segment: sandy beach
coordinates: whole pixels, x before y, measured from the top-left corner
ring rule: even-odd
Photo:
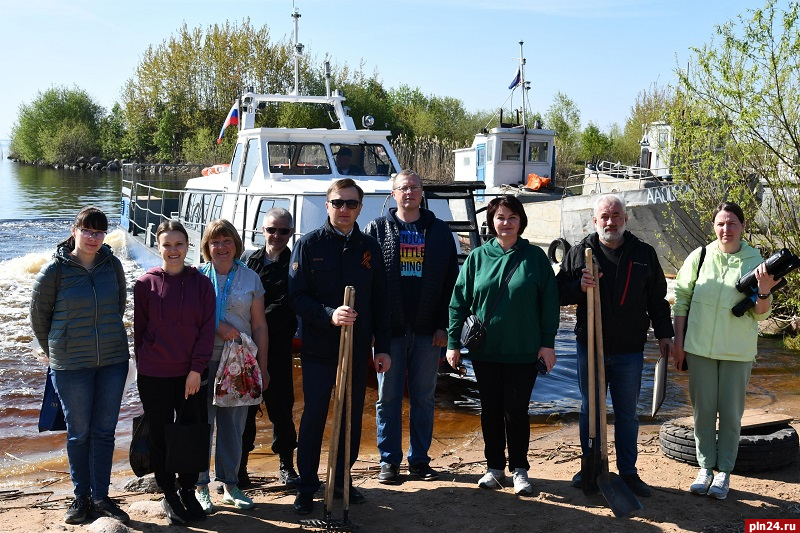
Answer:
[[[800,463],[796,459],[790,466],[767,472],[732,474],[729,498],[721,501],[687,493],[697,468],[665,457],[659,447],[659,423],[649,419],[642,424],[639,439],[639,474],[653,488],[653,496],[641,499],[645,507],[624,519],[615,517],[600,493],[586,497],[581,490],[569,486],[572,475],[581,469],[577,425],[574,420],[549,424],[532,432],[529,456],[534,494],[529,497],[515,496],[509,478],[503,490],[479,490],[477,480],[485,471],[480,430],[445,440],[436,439],[431,451],[432,465],[442,473],[438,482],[424,482],[410,478],[404,465],[401,469],[403,482],[395,486],[380,485],[377,480],[378,454],[366,435],[360,459],[353,471],[354,483],[368,499],[364,504],[350,506],[349,517],[354,530],[367,532],[452,531],[512,532],[591,531],[688,531],[720,533],[745,531],[745,519],[794,519],[800,530]],[[221,505],[206,521],[189,525],[191,531],[226,531],[315,530],[309,526],[301,527],[300,518],[322,518],[324,493],[318,491],[313,515],[298,517],[291,509],[295,494],[274,482],[278,459],[264,446],[253,453],[250,466],[257,486],[247,491],[255,500],[256,508],[248,512]],[[19,489],[0,492],[0,532],[74,531],[127,531],[110,527],[118,523],[106,518],[74,527],[63,523],[63,515],[71,500],[71,484],[66,473],[46,472]],[[130,471],[115,471],[110,493],[132,517],[128,527],[135,531],[177,531],[187,529],[168,525],[159,505],[160,496],[131,490],[125,486],[134,478]],[[787,414],[800,412],[799,396],[791,396],[766,408],[768,412]],[[342,519],[342,500],[335,500],[332,517]],[[613,449],[610,456],[611,472],[616,471]],[[796,416],[791,425],[800,430],[800,421]],[[211,493],[216,502],[221,498]]]

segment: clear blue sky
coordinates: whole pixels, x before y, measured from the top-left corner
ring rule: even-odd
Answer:
[[[362,60],[367,74],[377,70],[385,88],[406,84],[420,89],[424,94],[459,98],[470,111],[499,108],[506,100],[519,58],[519,41],[523,39],[533,111],[546,112],[556,92],[566,93],[580,109],[582,126],[594,121],[605,132],[612,123],[623,125],[637,94],[653,84],[674,84],[676,66],[685,66],[692,47],[711,42],[715,26],[764,4],[759,0],[549,0],[341,0],[295,0],[300,10],[300,41],[311,56],[320,60],[328,53],[336,63],[357,66]],[[110,0],[0,0],[0,34],[3,44],[0,59],[0,139],[7,139],[22,103],[30,103],[38,93],[54,86],[78,87],[87,91],[97,102],[108,109],[118,100],[122,85],[130,78],[148,44],[157,45],[173,35],[184,21],[192,28],[249,18],[254,26],[268,25],[274,41],[292,33],[292,0],[241,1],[237,0],[140,0],[133,2]],[[512,103],[520,104],[518,91]]]

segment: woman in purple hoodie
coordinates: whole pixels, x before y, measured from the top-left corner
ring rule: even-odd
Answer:
[[[157,230],[158,249],[162,259],[162,266],[151,269],[137,280],[134,289],[134,354],[137,362],[139,395],[150,426],[151,461],[157,484],[164,494],[162,505],[170,524],[184,524],[189,521],[205,520],[206,515],[194,495],[194,487],[200,472],[177,472],[180,491],[175,490],[175,472],[166,471],[164,425],[175,422],[176,413],[183,408],[182,423],[190,423],[207,420],[206,394],[208,366],[214,346],[216,297],[211,281],[193,267],[183,265],[188,249],[188,233],[179,221],[168,220],[161,223]]]

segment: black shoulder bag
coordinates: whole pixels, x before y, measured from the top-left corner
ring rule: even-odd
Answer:
[[[483,321],[475,314],[472,314],[467,317],[462,327],[460,339],[462,346],[469,350],[473,350],[479,347],[482,343],[486,333],[484,322],[488,322],[494,311],[500,299],[505,288],[522,260],[522,252],[518,250],[515,262],[501,285],[496,298]]]
[[[696,285],[697,280],[699,277],[699,273],[704,261],[706,253],[706,249],[705,246],[701,246],[700,258],[695,275],[694,280]],[[688,326],[688,322],[689,312],[691,304],[691,297],[687,309],[687,313],[685,318],[684,329],[684,345],[686,338],[686,333]],[[685,357],[681,368],[682,372],[688,370],[688,363]]]

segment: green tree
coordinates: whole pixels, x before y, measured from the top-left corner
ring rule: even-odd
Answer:
[[[581,155],[585,161],[595,161],[603,159],[610,159],[612,143],[611,139],[605,134],[600,131],[598,127],[594,123],[590,122],[581,134]]]
[[[696,209],[702,227],[711,229],[711,212],[721,200],[740,202],[750,219],[746,229],[749,240],[768,254],[784,246],[797,252],[800,248],[800,214],[798,210],[798,182],[800,154],[800,63],[797,56],[800,51],[800,6],[795,2],[780,10],[775,0],[768,0],[762,8],[751,10],[716,28],[717,41],[695,49],[688,70],[678,72],[680,83],[678,99],[668,115],[674,138],[670,158],[675,178],[691,186],[683,201]],[[779,292],[776,302],[779,312],[795,315],[800,311],[800,284],[789,282],[789,290]]]
[[[559,184],[566,184],[567,178],[581,169],[576,164],[580,159],[580,111],[572,100],[565,93],[557,92],[551,105],[545,114],[545,125],[550,129],[555,130],[556,162],[556,179]]]
[[[17,121],[12,127],[11,140],[11,151],[23,160],[28,162],[41,161],[48,163],[61,162],[51,158],[63,152],[54,149],[54,138],[71,129],[83,132],[89,137],[82,140],[87,150],[95,150],[99,139],[99,123],[104,112],[102,107],[93,101],[91,97],[84,90],[76,88],[55,87],[39,93],[30,104],[21,104]],[[90,151],[79,155],[93,155]]]
[[[227,22],[223,25],[209,26],[205,31],[199,28],[191,29],[184,23],[177,33],[159,45],[147,47],[132,78],[127,81],[122,91],[122,103],[128,134],[128,141],[137,157],[144,158],[169,152],[176,153],[188,134],[204,127],[213,132],[218,130],[231,106],[246,87],[252,87],[256,93],[289,93],[293,88],[293,51],[288,42],[272,43],[268,27],[255,28],[246,18],[241,24]],[[271,108],[263,110],[262,119],[279,116],[280,110]],[[302,81],[309,79],[307,61],[301,61]],[[162,109],[170,109],[170,116],[164,117]]]
[[[637,94],[635,101],[630,110],[630,114],[625,123],[623,134],[615,142],[615,151],[618,155],[614,158],[625,164],[641,164],[638,160],[640,155],[640,141],[643,136],[645,128],[651,123],[664,120],[670,106],[674,104],[675,94],[673,89],[653,83],[649,89],[645,89]]]
[[[110,113],[101,119],[99,126],[100,132],[99,140],[101,156],[107,159],[123,158],[129,155],[125,142],[126,134],[122,112],[120,105],[115,103]]]
[[[96,140],[86,124],[82,123],[73,124],[68,122],[63,122],[54,133],[41,131],[39,142],[42,151],[42,158],[50,164],[63,165],[74,162],[82,156],[96,152]]]

